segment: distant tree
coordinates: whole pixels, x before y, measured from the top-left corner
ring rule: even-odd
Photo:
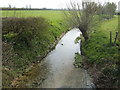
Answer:
[[[26,9],[28,9],[28,5],[26,5]]]
[[[108,19],[112,18],[115,14],[116,8],[117,7],[115,3],[112,3],[108,2],[104,7],[104,14],[106,14]]]
[[[13,8],[15,9],[17,7],[14,6]]]
[[[72,27],[76,27],[79,28],[79,29],[82,33],[83,36],[85,40],[86,42],[89,38],[88,32],[90,29],[89,30],[93,17],[97,10],[97,4],[93,2],[82,2],[82,6],[78,3],[72,2],[70,2],[70,6],[67,6],[68,12],[65,11],[65,16],[67,17],[68,21]],[[82,7],[82,9],[80,8]]]
[[[12,8],[11,4],[9,4],[8,7],[11,8]]]
[[[31,5],[29,5],[30,10],[31,9]]]
[[[100,2],[98,5],[98,6],[97,10],[98,8],[97,13],[98,15],[102,15],[104,11],[103,12],[103,7]]]
[[[44,10],[48,9],[44,7],[45,8],[41,8]]]

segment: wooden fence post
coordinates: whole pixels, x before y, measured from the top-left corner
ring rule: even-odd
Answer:
[[[114,45],[116,45],[116,43],[118,36],[118,32],[116,32],[116,36],[114,41]]]
[[[110,30],[110,46],[112,43],[112,32]]]

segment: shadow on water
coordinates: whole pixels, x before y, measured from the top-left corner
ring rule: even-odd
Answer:
[[[75,55],[75,53],[79,52],[80,54],[80,43],[76,44],[74,42],[76,38],[80,35],[80,31],[77,29],[75,28],[69,31],[69,32],[65,34],[56,46],[54,50],[50,52],[47,56],[41,63],[41,65],[45,65],[47,67],[43,69],[47,69],[47,71],[43,77],[46,77],[42,83],[38,84],[37,88],[90,88],[91,80],[91,79],[87,73],[86,70],[78,68],[75,68],[73,64]],[[39,78],[38,81],[36,82],[39,82]]]

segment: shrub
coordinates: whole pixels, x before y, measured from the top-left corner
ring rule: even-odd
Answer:
[[[3,32],[2,36],[3,42],[7,43],[9,47],[10,47],[11,44],[11,47],[14,49],[11,51],[10,52],[11,48],[8,48],[7,49],[4,43],[3,46],[4,53],[3,51],[3,56],[4,66],[8,66],[21,69],[24,67],[28,66],[31,62],[36,61],[35,58],[37,56],[42,54],[40,53],[44,53],[45,50],[44,50],[48,44],[46,44],[47,42],[45,38],[45,32],[48,32],[48,29],[47,29],[49,25],[46,19],[45,19],[41,17],[37,17],[21,18],[16,18],[10,17],[12,18],[3,18]],[[7,57],[8,59],[8,55],[9,55],[9,59],[6,60]],[[11,53],[10,55],[7,52]],[[6,49],[4,51],[4,49],[5,47]],[[11,55],[12,54],[13,52],[13,55]]]
[[[16,45],[21,44],[21,43],[27,45],[27,46],[31,46],[31,40],[35,37],[36,37],[40,38],[43,31],[46,30],[47,26],[48,26],[47,23],[47,22],[44,18],[40,17],[30,17],[28,18],[4,18],[3,21],[3,28],[2,26],[3,30],[3,40],[11,41],[12,42]]]

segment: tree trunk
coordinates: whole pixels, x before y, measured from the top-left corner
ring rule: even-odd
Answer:
[[[82,33],[85,40],[86,41],[89,39],[88,34],[86,31]]]
[[[82,41],[81,39],[80,46],[81,55],[84,55],[82,47],[84,47],[82,45]]]
[[[112,32],[110,30],[110,46],[112,43]]]
[[[88,34],[86,30],[82,30],[79,28],[82,33],[83,36],[86,42],[89,38],[88,35]]]
[[[116,43],[118,36],[118,32],[116,32],[116,36],[114,41],[114,45],[116,45]]]

